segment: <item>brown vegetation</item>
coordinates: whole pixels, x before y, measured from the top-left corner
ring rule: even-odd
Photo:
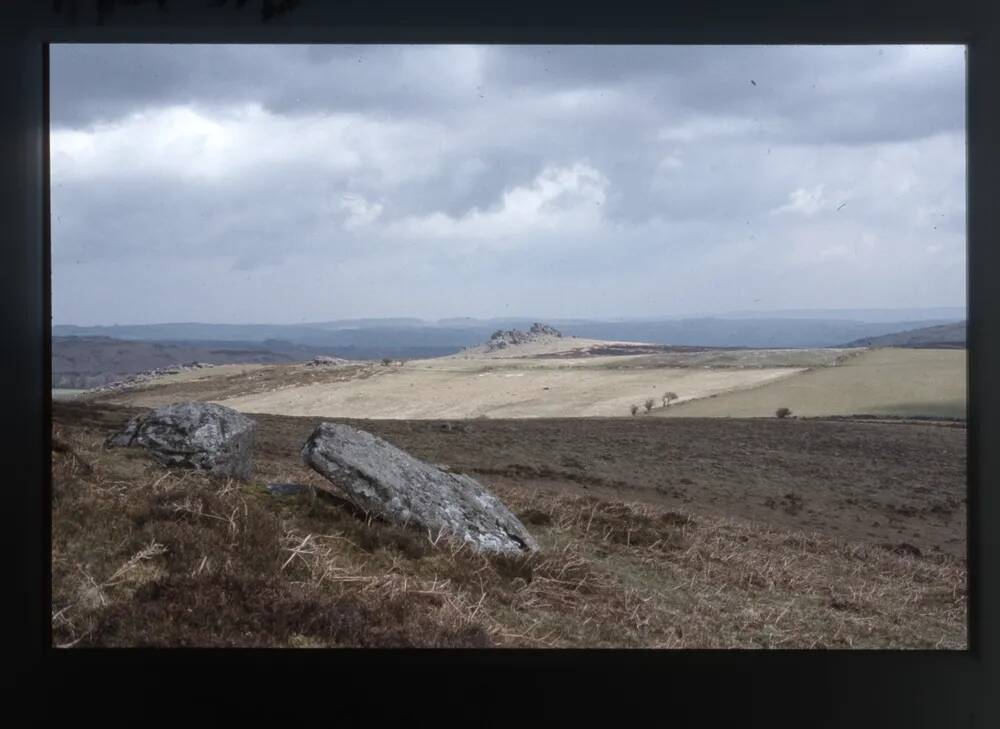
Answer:
[[[308,419],[260,417],[259,459],[251,482],[213,481],[201,473],[164,470],[138,449],[104,450],[100,442],[128,412],[59,405],[56,409],[53,461],[53,636],[57,646],[480,646],[769,647],[965,647],[966,576],[964,558],[932,551],[924,540],[916,553],[887,538],[880,543],[842,540],[816,532],[633,500],[642,490],[618,499],[582,495],[583,482],[565,481],[578,491],[539,489],[537,471],[482,479],[522,518],[543,545],[543,552],[528,559],[487,558],[451,542],[368,519],[323,489],[326,482],[297,463],[298,432],[312,427]],[[423,452],[450,451],[454,468],[475,452],[484,470],[496,469],[490,449],[482,447],[483,430],[501,441],[510,422],[480,421],[461,430],[398,422],[392,440]],[[584,462],[550,441],[552,430],[527,437],[574,474]],[[276,479],[318,486],[311,496],[273,497],[263,485]],[[651,422],[615,421],[638,432]],[[878,433],[892,426],[861,426]]]

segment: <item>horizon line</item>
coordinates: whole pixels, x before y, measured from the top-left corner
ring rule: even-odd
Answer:
[[[463,320],[486,323],[492,321],[517,320],[544,323],[549,321],[610,323],[634,321],[650,322],[671,320],[678,321],[698,319],[724,319],[728,316],[763,315],[824,313],[833,314],[847,314],[865,312],[931,312],[937,310],[961,310],[967,319],[968,305],[944,305],[920,307],[878,307],[832,308],[805,307],[801,308],[754,310],[750,309],[703,313],[615,316],[565,316],[507,315],[483,317],[465,316],[424,317],[387,315],[381,316],[355,316],[321,320],[273,322],[220,322],[189,320],[185,321],[179,320],[137,323],[101,323],[85,324],[52,322],[52,327],[107,328],[195,325],[218,326],[312,326],[343,322],[400,320],[433,323],[452,320]]]

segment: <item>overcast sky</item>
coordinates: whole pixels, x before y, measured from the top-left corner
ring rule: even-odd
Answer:
[[[962,306],[965,302],[965,60],[962,46],[751,47],[561,46],[285,46],[61,45],[51,50],[53,321],[58,324],[148,323],[174,321],[287,323],[373,316],[649,317],[760,309]]]

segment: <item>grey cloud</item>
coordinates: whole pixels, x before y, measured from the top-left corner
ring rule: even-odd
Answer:
[[[964,300],[964,89],[962,49],[922,56],[897,47],[649,47],[163,46],[55,46],[52,53],[52,127],[68,134],[53,169],[54,312],[60,321],[108,320],[118,298],[88,289],[88,278],[103,267],[122,295],[143,290],[167,296],[172,287],[218,286],[194,299],[213,320],[290,320],[407,313],[430,316],[663,314],[742,308],[781,291],[788,307],[830,307],[847,287],[867,306],[916,305],[930,290],[940,290],[943,304]],[[84,151],[102,139],[102,123],[129,126],[132,113],[152,115],[176,105],[191,105],[209,127],[204,144],[227,144],[236,173],[148,172],[140,144],[119,164],[88,168]],[[584,163],[607,179],[603,202],[567,188],[544,203],[552,217],[485,244],[470,227],[476,215],[503,213],[504,194],[521,190],[506,216],[530,218],[538,175]],[[348,113],[353,132],[342,140],[308,135],[309,124]],[[245,104],[260,105],[266,117],[233,131],[230,110]],[[199,128],[179,130],[181,159],[198,163]],[[582,205],[600,207],[590,228],[560,228],[559,215],[580,216]],[[451,233],[412,240],[392,232],[403,221]],[[200,317],[195,309],[163,311],[152,305],[134,315],[156,320]],[[336,140],[359,162],[332,166],[327,158]],[[782,213],[798,196],[818,196],[812,208]],[[278,137],[247,132],[260,122]],[[230,312],[227,296],[248,301]],[[281,294],[249,302],[260,290]],[[375,134],[369,126],[396,125]]]
[[[954,82],[964,70],[964,56],[958,47],[933,67],[882,75],[878,74],[904,54],[900,47],[694,46],[587,47],[580,46],[557,49],[524,47],[494,50],[487,67],[499,84],[524,83],[542,89],[626,85],[632,90],[636,106],[630,113],[649,108],[658,116],[713,114],[740,115],[749,119],[776,117],[790,122],[774,132],[777,138],[790,135],[797,140],[836,142],[878,141],[923,136],[941,131],[964,128],[964,84]],[[893,109],[907,109],[907,114],[894,113]]]
[[[775,134],[791,134],[798,139],[853,142],[917,136],[963,128],[963,86],[953,82],[965,63],[958,49],[936,66],[878,78],[876,72],[900,57],[899,47],[760,47],[639,46],[597,47],[490,46],[482,50],[481,81],[476,85],[442,83],[439,75],[450,67],[446,59],[432,56],[438,49],[415,46],[329,46],[67,45],[53,47],[52,82],[54,124],[74,126],[121,115],[131,109],[171,103],[236,103],[255,100],[282,114],[351,109],[374,112],[440,113],[443,107],[458,115],[494,104],[503,109],[513,89],[541,93],[558,89],[627,88],[633,100],[627,113],[664,115],[727,113],[754,118],[777,117],[791,122]],[[907,115],[885,112],[906,107]]]
[[[380,46],[376,49],[356,46],[59,45],[52,48],[51,80],[53,124],[57,126],[78,126],[111,120],[136,109],[173,104],[217,105],[256,102],[279,113],[350,110],[390,113],[401,110],[437,109],[448,98],[472,103],[472,91],[437,83],[433,72],[443,70],[441,63],[426,68],[406,57],[416,49],[405,46]]]

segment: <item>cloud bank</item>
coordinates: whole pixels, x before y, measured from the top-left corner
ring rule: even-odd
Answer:
[[[546,316],[571,317],[670,316],[740,309],[873,308],[964,305],[965,298],[965,184],[964,49],[952,46],[862,47],[302,46],[59,45],[51,49],[53,313],[55,323],[94,324],[176,321],[291,322],[374,316]]]

